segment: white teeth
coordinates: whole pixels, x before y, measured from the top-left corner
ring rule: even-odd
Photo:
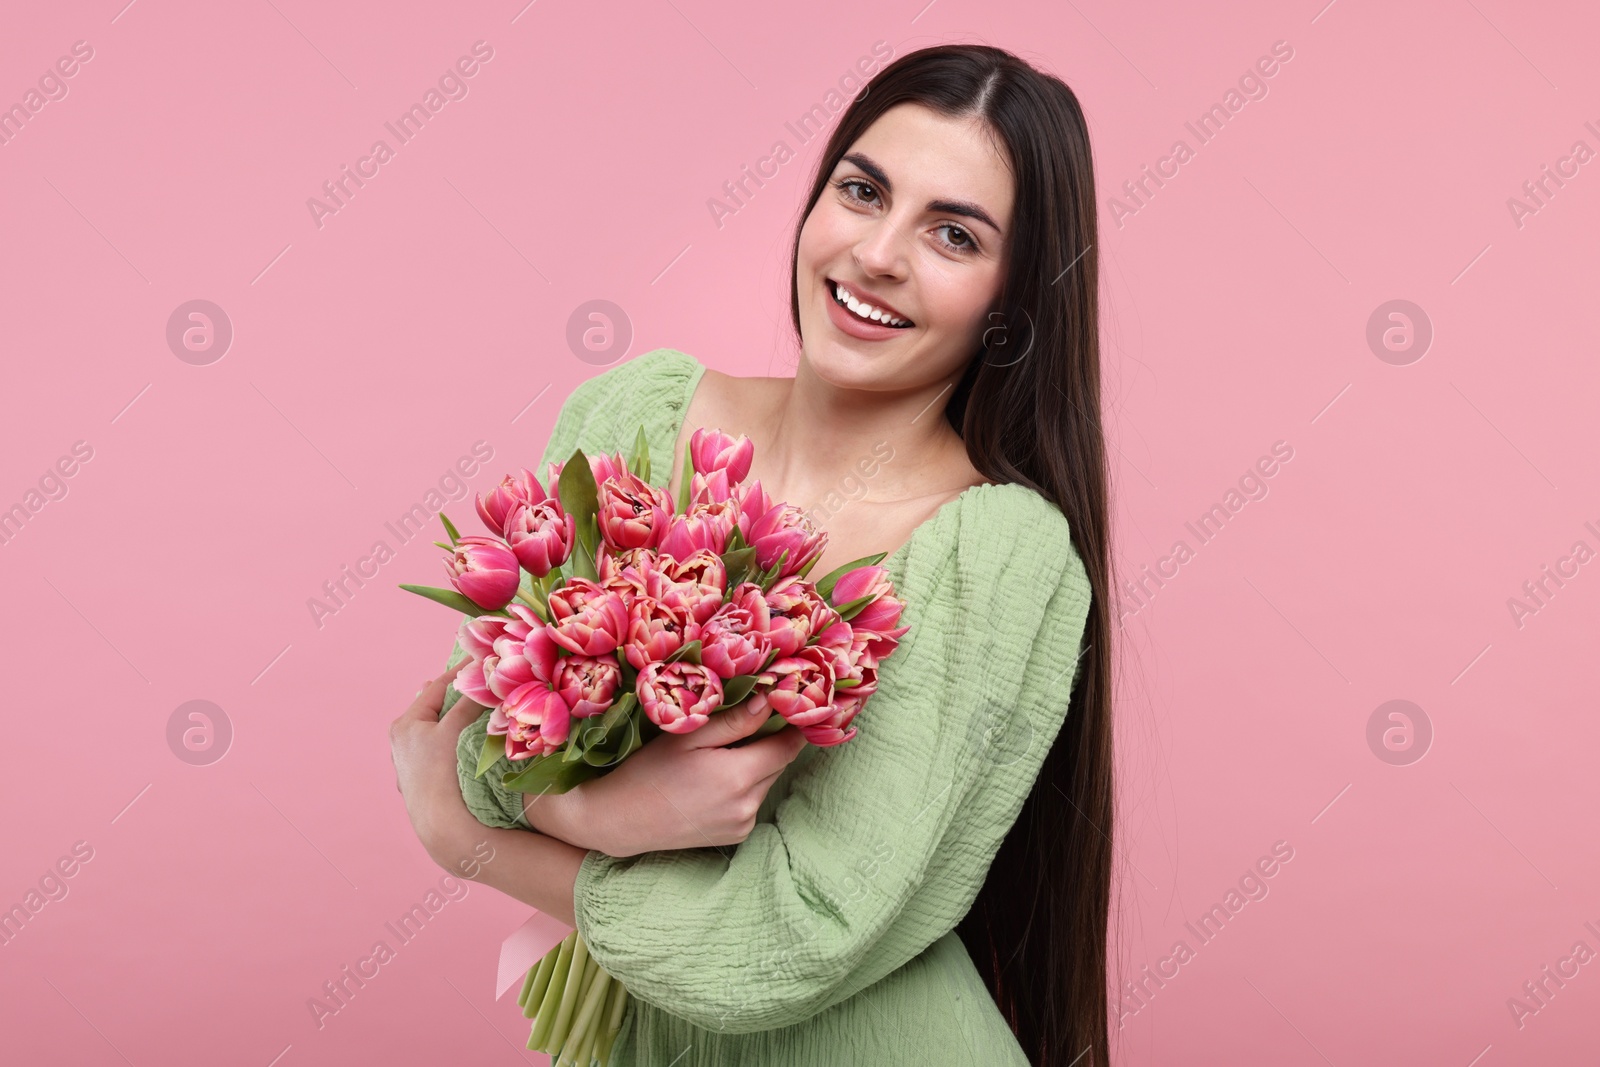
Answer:
[[[893,326],[907,326],[909,322],[855,298],[843,286],[836,283],[834,296],[837,302],[846,307],[857,316],[869,321],[881,322]]]

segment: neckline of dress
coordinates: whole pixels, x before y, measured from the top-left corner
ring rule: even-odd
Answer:
[[[979,483],[968,487],[936,509],[933,514],[914,527],[904,542],[878,564],[890,570],[906,554],[924,531],[931,528],[948,509],[957,509],[978,490],[1003,488],[1012,483]],[[669,422],[667,439],[669,452],[673,452],[686,420],[695,391],[707,367],[689,353],[672,350],[689,361],[690,367],[684,378],[678,418]],[[661,487],[668,485],[675,466],[682,458],[674,453],[667,469],[667,478]]]

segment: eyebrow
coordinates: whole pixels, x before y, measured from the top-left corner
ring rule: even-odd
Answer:
[[[985,223],[998,234],[1003,234],[1002,229],[985,210],[974,202],[945,199],[933,199],[926,205],[929,211],[953,214],[973,219]],[[851,152],[842,157],[844,161],[854,164],[887,192],[892,193],[893,187],[885,171],[875,161],[860,153]]]

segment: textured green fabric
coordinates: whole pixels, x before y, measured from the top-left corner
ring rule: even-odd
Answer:
[[[1004,484],[975,486],[943,506],[885,561],[912,628],[881,670],[879,688],[856,720],[857,737],[826,749],[807,746],[772,786],[751,835],[736,847],[687,849],[616,858],[591,850],[580,867],[574,901],[577,926],[595,957],[633,996],[611,1063],[617,1067],[720,1065],[962,1064],[1023,1065],[1027,1062],[953,929],[972,903],[1063,722],[1077,675],[1091,591],[1061,512],[1031,488]],[[656,485],[669,481],[675,438],[704,367],[686,353],[659,348],[578,385],[563,405],[538,472],[573,450],[627,452],[641,423],[646,427]],[[473,812],[510,824],[518,801],[489,792],[503,764],[479,781],[463,780]],[[475,760],[486,717],[462,738],[463,762]]]

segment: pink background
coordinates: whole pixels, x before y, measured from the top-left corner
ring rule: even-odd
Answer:
[[[95,1064],[537,1063],[512,997],[493,1000],[495,949],[528,909],[481,886],[451,903],[321,1030],[305,1004],[442,878],[414,839],[395,789],[385,730],[450,649],[449,621],[396,584],[440,581],[436,526],[402,547],[387,529],[481,440],[494,450],[471,490],[538,456],[562,398],[604,364],[669,345],[733,374],[791,374],[785,262],[796,210],[822,138],[803,145],[785,128],[881,40],[896,54],[951,40],[1011,47],[1069,81],[1092,125],[1101,205],[1108,432],[1114,445],[1119,568],[1136,579],[1184,538],[1196,552],[1150,601],[1126,600],[1119,715],[1122,796],[1119,958],[1131,978],[1186,939],[1195,955],[1152,995],[1124,1001],[1119,1063],[1547,1064],[1589,1062],[1599,1048],[1600,962],[1589,962],[1519,1028],[1506,1002],[1581,940],[1600,953],[1600,852],[1595,842],[1600,563],[1589,562],[1519,628],[1506,602],[1581,540],[1600,551],[1593,324],[1600,162],[1589,162],[1519,228],[1506,202],[1580,140],[1600,151],[1596,17],[1587,5],[1238,3],[1204,13],[1180,4],[821,3],[786,11],[706,3],[358,5],[109,1],[31,5],[0,34],[0,105],[17,101],[80,39],[94,55],[0,152],[5,417],[0,420],[0,508],[20,502],[79,440],[93,455],[0,551],[9,675],[0,905],[11,907],[81,840],[94,856],[0,953],[0,1030],[9,1062]],[[306,205],[480,39],[494,51],[454,100],[320,228]],[[1223,130],[1118,227],[1111,198],[1168,150],[1278,40],[1294,54]],[[1423,358],[1402,366],[1379,360],[1365,338],[1373,310],[1396,298],[1421,306],[1435,334]],[[167,347],[167,319],[194,298],[219,304],[235,330],[223,359],[192,366]],[[219,705],[234,730],[225,759],[191,766],[168,749],[168,717],[191,699]],[[1368,748],[1367,720],[1390,699],[1414,701],[1434,730],[1425,759],[1394,766]],[[1279,440],[1294,454],[1209,545],[1186,529]],[[595,298],[620,304],[634,330],[628,350],[579,358],[565,340],[569,315]],[[1280,840],[1294,855],[1207,945],[1186,930]],[[798,155],[719,228],[706,202],[781,139]],[[397,555],[319,627],[307,603],[382,538]]]

